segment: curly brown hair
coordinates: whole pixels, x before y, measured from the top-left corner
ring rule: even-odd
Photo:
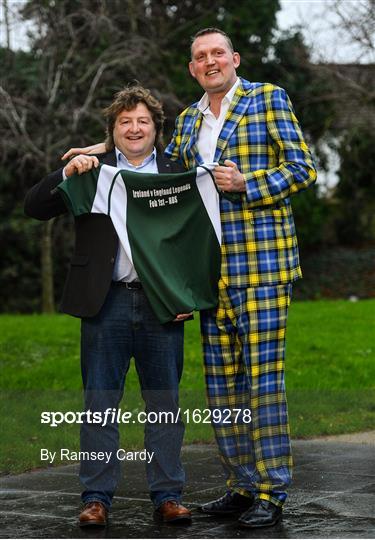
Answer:
[[[155,126],[156,134],[155,145],[159,151],[162,149],[162,143],[163,128],[165,117],[161,103],[157,98],[152,95],[150,90],[138,85],[129,85],[122,90],[115,94],[113,102],[106,108],[102,111],[106,120],[106,138],[105,143],[107,151],[113,150],[115,146],[113,136],[113,132],[116,120],[119,114],[124,110],[131,111],[140,103],[144,104],[150,112]]]

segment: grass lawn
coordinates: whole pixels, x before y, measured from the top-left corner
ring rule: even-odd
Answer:
[[[375,300],[365,300],[354,303],[343,301],[294,302],[290,309],[287,342],[286,381],[292,433],[293,438],[375,429]],[[64,315],[0,315],[0,363],[1,367],[0,434],[0,473],[17,472],[43,465],[40,459],[40,448],[47,448],[53,452],[61,447],[78,451],[79,425],[66,423],[54,428],[40,422],[41,411],[81,411],[82,404],[79,358],[79,320]],[[204,384],[198,318],[186,324],[184,375],[181,386],[181,410],[205,409]],[[139,393],[136,372],[132,363],[127,379],[125,396],[121,405],[122,410],[136,412],[143,409],[143,403]],[[209,423],[189,421],[186,425],[185,443],[213,441],[213,433]],[[143,425],[137,424],[122,426],[122,446],[127,449],[143,447]]]

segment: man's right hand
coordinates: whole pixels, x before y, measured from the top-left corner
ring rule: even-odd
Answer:
[[[83,154],[96,154],[105,153],[106,151],[105,143],[98,143],[93,145],[81,148],[71,148],[63,155],[61,159],[64,160],[76,155]]]
[[[94,156],[84,155],[78,155],[71,160],[65,167],[64,170],[66,177],[69,177],[76,173],[81,174],[90,170],[94,167],[96,168],[99,166],[99,162],[98,158]]]

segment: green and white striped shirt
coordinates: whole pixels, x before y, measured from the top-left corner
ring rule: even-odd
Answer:
[[[136,270],[147,296],[158,319],[163,323],[173,320],[177,314],[215,307],[217,303],[217,285],[220,274],[220,256],[221,230],[218,194],[210,172],[203,166],[183,173],[165,174],[149,174],[135,173],[106,165],[101,165],[81,175],[73,175],[59,184],[58,188],[68,208],[74,216],[91,213],[103,213],[110,216],[122,246]]]

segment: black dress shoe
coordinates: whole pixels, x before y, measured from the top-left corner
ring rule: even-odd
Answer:
[[[202,513],[214,515],[230,515],[237,514],[243,512],[251,507],[254,501],[253,496],[244,496],[234,492],[227,492],[225,495],[218,499],[207,503],[197,508],[198,511]]]
[[[240,526],[250,528],[256,528],[274,526],[282,519],[282,508],[266,500],[258,499],[251,508],[242,514],[239,519]]]

